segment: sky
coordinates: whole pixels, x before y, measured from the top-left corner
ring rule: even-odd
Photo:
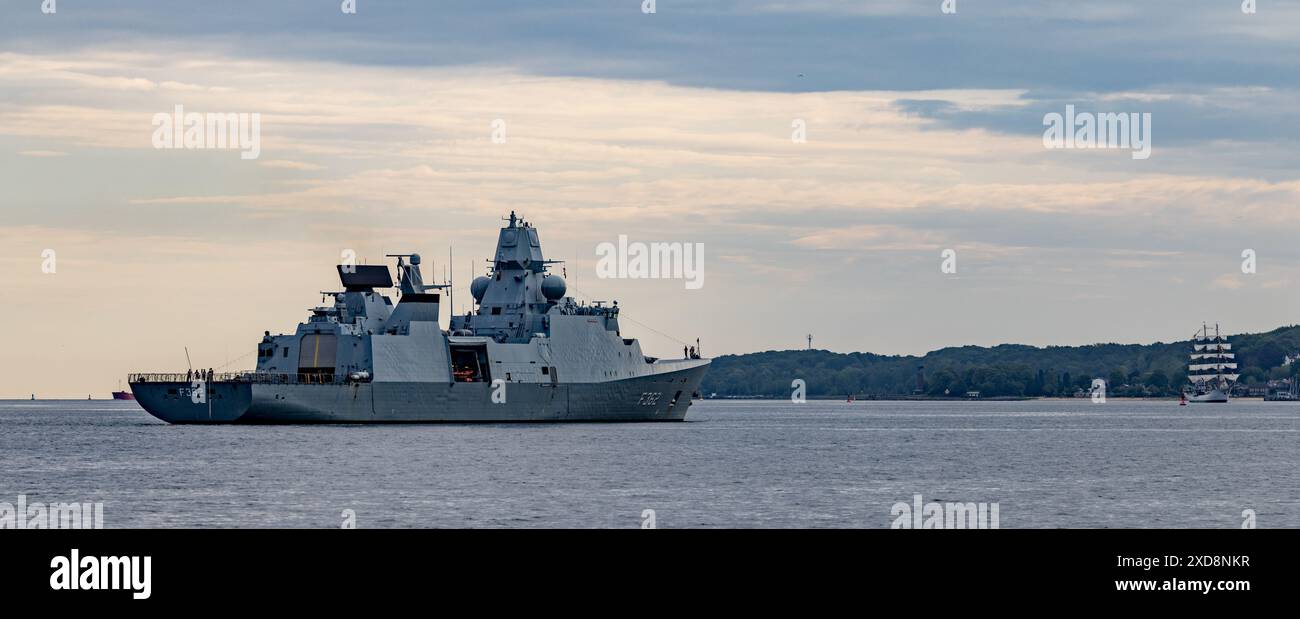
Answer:
[[[626,336],[638,337],[649,354],[672,356],[699,337],[705,356],[806,347],[900,355],[969,344],[1065,345],[1185,340],[1205,321],[1236,334],[1294,324],[1300,307],[1300,1],[1260,0],[1251,15],[1238,0],[1042,2],[956,0],[956,13],[942,13],[940,1],[662,0],[647,14],[642,0],[495,2],[356,1],[356,14],[344,14],[337,0],[254,2],[56,0],[53,14],[38,0],[0,0],[0,318],[11,327],[0,366],[0,397],[105,397],[130,371],[165,371],[194,366],[250,369],[262,331],[290,332],[337,282],[334,266],[346,249],[374,264],[386,253],[422,252],[426,279],[443,279],[453,255],[457,312],[467,309],[469,280],[483,271],[502,218],[514,209],[537,226],[548,258],[562,259],[572,294],[584,300],[619,300]],[[632,241],[703,243],[705,279],[698,291],[677,280],[597,278],[596,247],[622,235]],[[1069,105],[1079,111],[1150,114],[1151,154],[1142,160],[1121,149],[1051,149],[1043,143],[1044,117]],[[236,149],[155,149],[153,117],[178,105],[188,112],[260,114],[260,153],[245,160]],[[1245,251],[1255,254],[1254,273],[1242,272]],[[955,272],[943,272],[945,250],[955,255]]]

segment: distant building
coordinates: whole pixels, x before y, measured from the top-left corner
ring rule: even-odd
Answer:
[[[1269,380],[1261,390],[1261,394],[1266,400],[1279,401],[1291,401],[1300,399],[1300,393],[1298,391],[1296,382],[1292,379],[1283,379],[1279,380]]]

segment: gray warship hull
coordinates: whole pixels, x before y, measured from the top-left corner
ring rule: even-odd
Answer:
[[[411,382],[335,384],[271,384],[221,379],[207,384],[207,401],[194,402],[192,383],[163,377],[136,376],[131,385],[138,403],[153,416],[172,424],[452,423],[493,422],[618,422],[683,421],[707,369],[707,361],[686,360],[675,362],[685,367],[652,375],[598,383],[546,384],[526,383],[506,384],[504,401],[493,402],[493,385],[486,383],[427,383]]]

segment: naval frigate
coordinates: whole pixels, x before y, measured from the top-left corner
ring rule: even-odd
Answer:
[[[256,370],[243,372],[142,373],[129,375],[129,385],[142,408],[169,423],[552,422],[564,421],[682,421],[711,361],[690,350],[683,359],[660,359],[645,355],[638,340],[621,335],[618,304],[580,303],[567,295],[565,279],[548,271],[553,262],[544,259],[537,228],[513,214],[499,232],[495,257],[487,274],[473,279],[470,289],[475,305],[467,314],[451,316],[448,330],[439,328],[440,295],[447,286],[424,284],[419,254],[397,255],[397,303],[380,291],[394,286],[391,271],[383,265],[338,265],[342,291],[324,293],[334,304],[317,306],[293,334],[273,335],[268,331],[258,345]]]

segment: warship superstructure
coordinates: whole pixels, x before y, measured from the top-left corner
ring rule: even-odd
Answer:
[[[477,277],[469,287],[476,306],[467,314],[451,317],[448,331],[439,327],[442,286],[424,284],[418,254],[397,255],[398,303],[380,291],[394,285],[389,268],[381,265],[338,265],[342,291],[326,293],[334,304],[314,308],[310,317],[291,334],[264,336],[258,346],[256,371],[221,373],[204,370],[170,374],[131,374],[128,383],[143,409],[169,423],[265,423],[683,421],[710,362],[691,352],[681,359],[659,359],[643,354],[639,341],[621,335],[618,304],[580,303],[569,297],[563,277],[549,273],[536,228],[511,213],[508,224],[499,231],[496,254],[487,275]]]

